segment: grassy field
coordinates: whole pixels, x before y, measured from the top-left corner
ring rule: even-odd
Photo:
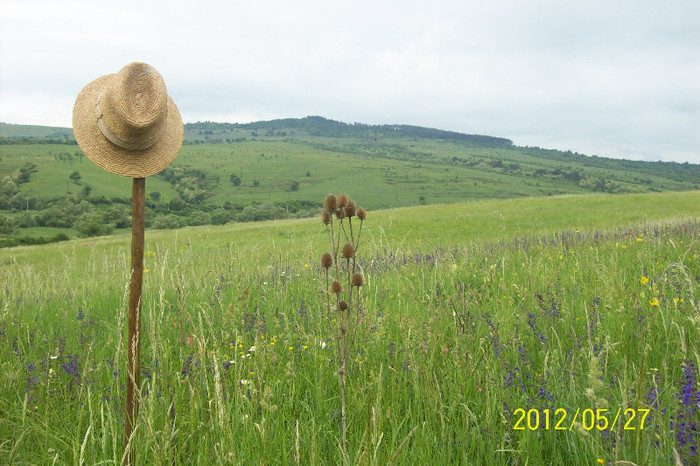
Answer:
[[[405,141],[359,142],[351,140],[269,138],[230,144],[184,145],[173,166],[202,170],[211,177],[219,177],[206,205],[222,205],[227,201],[245,204],[256,202],[317,201],[338,184],[344,191],[366,193],[366,206],[373,209],[416,205],[422,202],[431,204],[473,199],[508,198],[591,192],[595,187],[549,175],[534,176],[536,170],[578,170],[586,174],[591,183],[604,179],[616,185],[618,191],[643,192],[650,190],[671,190],[696,189],[697,182],[676,181],[654,173],[650,166],[646,174],[585,166],[577,162],[565,163],[530,156],[516,150],[471,147],[448,141],[419,141],[409,146]],[[20,186],[24,198],[48,199],[63,196],[67,192],[78,193],[87,185],[92,187],[91,197],[128,197],[130,187],[128,179],[105,172],[84,157],[76,146],[48,144],[1,145],[2,166],[0,176],[10,175],[30,162],[38,167],[29,182]],[[177,193],[172,185],[159,176],[149,177],[148,192],[159,191],[164,202],[169,202]],[[520,168],[516,171],[491,167],[488,163],[499,159],[507,165],[517,163]],[[75,170],[81,174],[80,186],[68,178]],[[241,177],[241,186],[234,186],[229,180],[231,173]],[[480,162],[474,166],[453,162],[454,157],[473,163]],[[295,180],[299,189],[293,191],[289,188]]]
[[[209,191],[203,205],[220,206],[227,201],[246,205],[253,202],[318,201],[332,189],[365,193],[365,206],[373,209],[491,198],[508,198],[593,192],[638,192],[699,189],[697,165],[624,161],[504,144],[494,137],[485,142],[472,140],[466,135],[424,129],[414,137],[378,127],[347,125],[319,118],[306,118],[253,123],[249,125],[205,124],[186,125],[185,143],[172,168],[201,170],[208,178]],[[18,187],[25,199],[45,200],[63,196],[68,191],[78,194],[86,185],[92,188],[91,197],[128,197],[130,180],[104,172],[84,157],[77,145],[57,144],[58,140],[72,139],[70,129],[0,124],[1,177],[12,176],[29,163],[36,165],[29,180]],[[168,202],[178,194],[176,185],[158,175],[149,178],[148,190],[161,192],[162,202]],[[75,170],[81,174],[80,186],[68,178]],[[237,187],[229,180],[232,173],[241,179]]]
[[[484,201],[388,210],[369,210],[357,259],[365,278],[348,369],[348,463],[356,464],[448,464],[697,464],[700,426],[699,344],[700,320],[700,191],[658,194],[594,195]],[[143,317],[141,408],[134,443],[137,464],[342,464],[338,349],[333,312],[326,309],[325,280],[319,261],[329,242],[319,218],[147,232]],[[120,235],[0,250],[0,464],[117,464],[123,454],[126,301],[129,263],[129,235]],[[349,193],[363,205],[363,192]]]

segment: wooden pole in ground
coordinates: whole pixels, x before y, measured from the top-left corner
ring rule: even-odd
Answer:
[[[130,444],[130,440],[137,417],[139,401],[138,392],[140,385],[140,323],[143,269],[145,217],[145,178],[134,178],[132,188],[132,231],[131,254],[131,273],[129,294],[128,339],[127,353],[128,357],[127,376],[126,418],[125,427],[125,461],[128,466],[133,464],[133,450]]]

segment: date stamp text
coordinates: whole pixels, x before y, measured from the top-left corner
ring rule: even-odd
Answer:
[[[513,430],[548,430],[571,431],[578,424],[586,431],[596,430],[600,431],[620,429],[627,430],[643,430],[650,410],[641,408],[637,409],[630,408],[624,409],[620,407],[616,411],[602,408],[593,409],[589,408],[583,410],[579,408],[573,413],[564,408],[560,408],[555,410],[545,409],[540,410],[519,408],[514,411],[515,422],[513,426]]]

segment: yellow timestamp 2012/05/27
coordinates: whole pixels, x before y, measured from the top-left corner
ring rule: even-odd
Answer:
[[[565,408],[554,409],[528,409],[518,408],[513,412],[516,419],[513,430],[546,430],[571,431],[578,421],[580,426],[585,430],[590,431],[595,429],[602,431],[618,428],[625,430],[643,430],[650,410],[641,408],[637,409],[630,408],[624,409],[620,407],[615,412],[605,408],[583,409],[578,408],[572,417]]]

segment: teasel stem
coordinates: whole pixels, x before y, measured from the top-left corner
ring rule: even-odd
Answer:
[[[343,460],[344,464],[347,464],[347,424],[346,401],[346,381],[347,359],[348,350],[347,341],[347,330],[348,314],[351,307],[351,303],[348,303],[347,308],[341,311],[339,317],[341,321],[340,325],[341,341],[341,345],[340,368],[338,372],[341,379],[341,410],[342,432],[342,446]],[[352,290],[350,287],[349,296],[352,297]]]
[[[346,387],[345,360],[344,356],[341,360],[341,367],[339,371],[341,379],[341,409],[342,431],[342,444],[343,464],[348,464],[347,453],[347,426],[346,403]]]
[[[325,267],[326,281],[326,288],[327,306],[328,316],[329,322],[332,322],[332,313],[330,303],[330,294],[329,273],[329,269]]]
[[[350,233],[350,243],[354,245],[353,246],[356,250],[356,244],[354,238],[352,223],[352,220],[349,216],[348,221],[348,222]]]
[[[358,231],[357,239],[357,243],[355,245],[355,251],[357,254],[358,247],[359,249],[360,239],[363,225],[363,221],[361,218],[360,223],[360,225]]]
[[[344,234],[345,238],[345,240],[349,242],[351,241],[350,237],[349,237],[345,226],[341,218],[340,224],[340,228]],[[351,227],[351,220],[352,219],[348,218],[348,222],[350,225]]]
[[[334,235],[334,234],[333,216],[331,212],[329,224],[328,223],[327,227],[329,231],[329,236],[331,249],[332,253],[333,251],[334,259],[337,258],[337,250],[335,246]]]

